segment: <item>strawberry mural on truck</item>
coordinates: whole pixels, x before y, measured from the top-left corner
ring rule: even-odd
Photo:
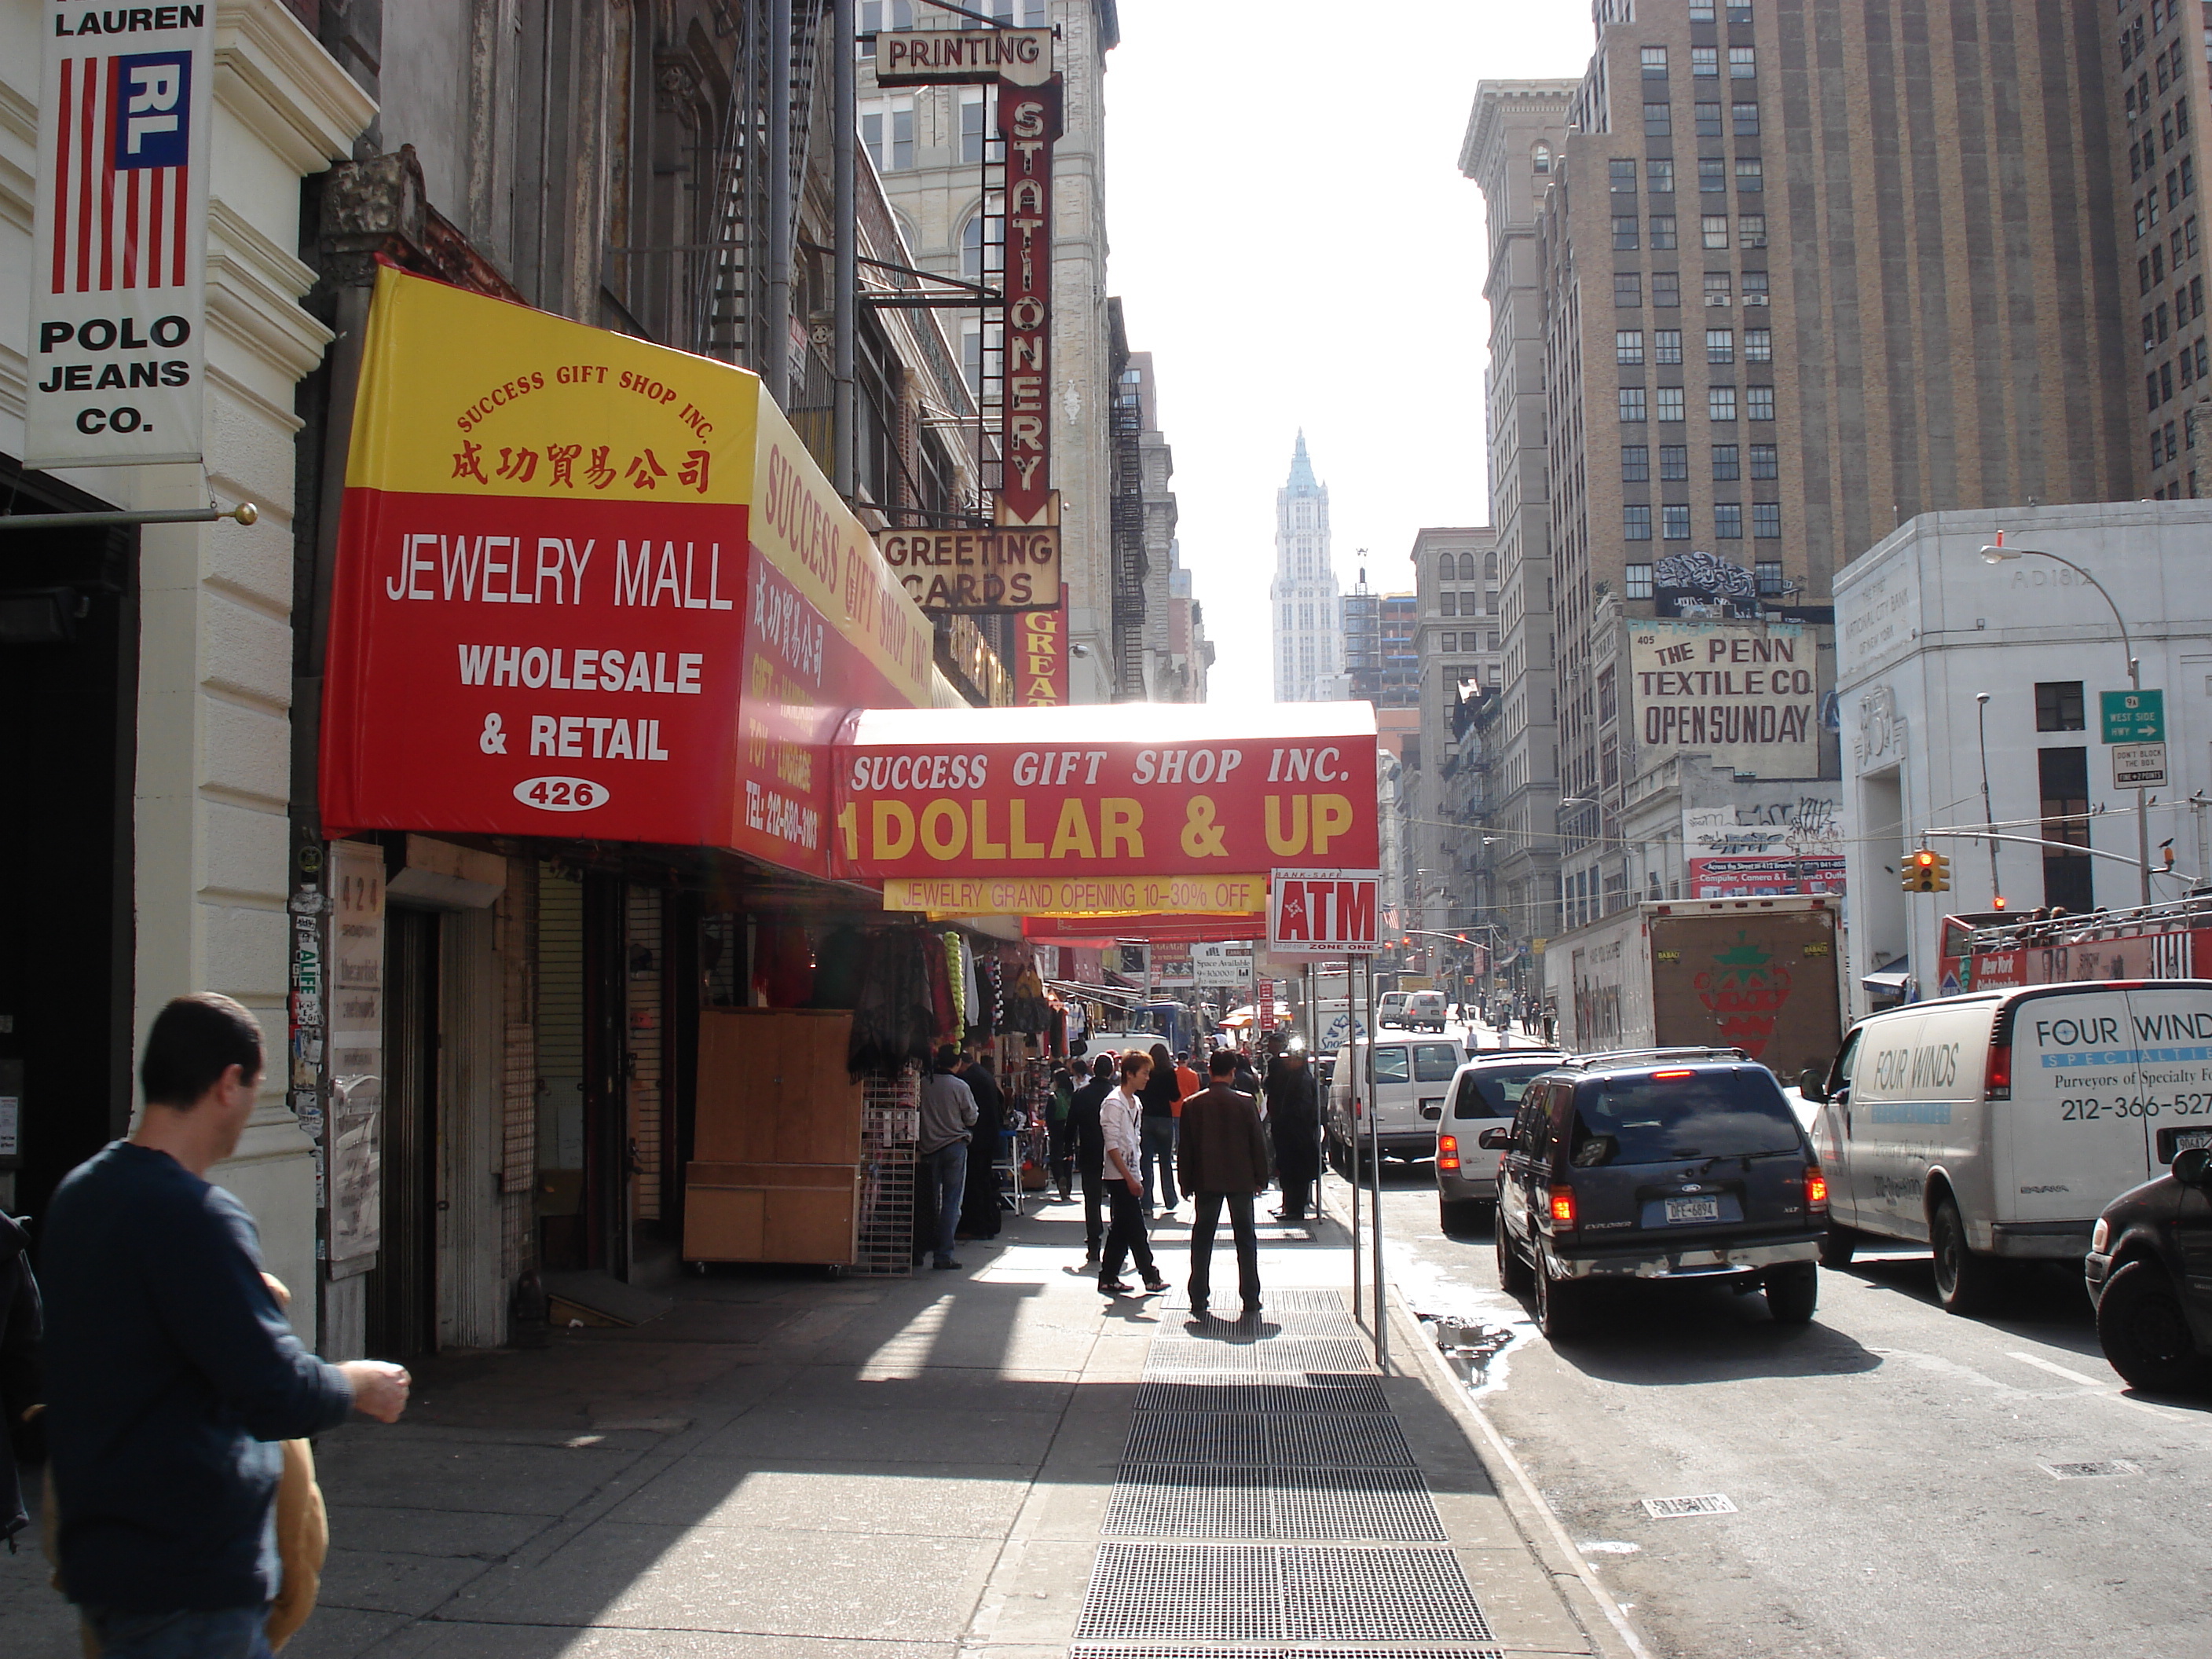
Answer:
[[[1698,975],[1693,983],[1701,1001],[1713,1017],[1719,1043],[1740,1048],[1750,1057],[1759,1059],[1773,1035],[1778,1014],[1789,997],[1792,981],[1790,971],[1771,952],[1759,948],[1740,929],[1735,944],[1714,953],[1715,969]]]

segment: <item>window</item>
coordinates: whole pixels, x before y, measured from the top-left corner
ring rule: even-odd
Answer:
[[[1715,481],[1735,481],[1741,477],[1740,449],[1735,444],[1715,445],[1712,448],[1712,477]]]
[[[2192,318],[2203,316],[2205,308],[2203,276],[2200,276],[2192,278],[2190,286],[2190,296]]]
[[[1453,591],[1445,591],[1439,595],[1439,615],[1449,617],[1457,615],[1457,595]]]
[[[2082,746],[2039,749],[2038,765],[2041,803],[2045,903],[2079,913],[2094,908],[2089,846],[2087,749]]]
[[[1691,0],[1689,6],[1689,21],[1693,23],[1711,24],[1715,22],[1715,5],[1709,0]]]
[[[1615,194],[1634,194],[1637,189],[1637,162],[1632,158],[1611,160],[1608,165],[1611,191]]]
[[[1701,102],[1694,104],[1696,136],[1702,137],[1718,137],[1723,136],[1722,106],[1719,102]]]
[[[1617,251],[1631,251],[1638,248],[1638,222],[1635,216],[1615,216],[1613,219],[1613,246]]]
[[[2148,410],[2154,412],[2160,405],[2157,373],[2154,370],[2146,375],[2146,406]],[[2154,458],[2153,464],[2156,464]]]
[[[1688,477],[1687,447],[1681,445],[1662,445],[1660,448],[1660,477],[1662,482],[1686,482]]]
[[[1680,307],[1680,302],[1679,274],[1672,272],[1653,272],[1651,286],[1651,303],[1655,308]]]
[[[1700,236],[1703,248],[1707,251],[1726,251],[1729,246],[1729,234],[1730,223],[1728,215],[1702,215],[1700,221]]]
[[[2169,316],[2167,305],[2162,301],[2157,307],[2154,315],[2155,329],[2155,342],[2161,343],[2167,338],[2169,331]]]
[[[988,0],[988,3],[981,7],[970,6],[969,9],[981,9],[1001,25],[1027,27],[1041,27],[1048,25],[1047,0]]]
[[[1473,581],[1476,579],[1475,562],[1472,552],[1463,552],[1458,557],[1458,574],[1461,580]]]
[[[1743,353],[1746,362],[1771,362],[1773,356],[1771,332],[1768,328],[1747,328],[1744,331]]]
[[[1653,596],[1653,567],[1647,563],[1630,563],[1625,566],[1624,574],[1625,597],[1632,599],[1650,599]],[[1644,538],[1649,539],[1648,508]]]
[[[1769,302],[1769,274],[1764,270],[1747,270],[1743,273],[1742,287],[1744,304],[1747,306],[1764,306]]]
[[[1640,50],[1640,61],[1643,79],[1665,79],[1668,74],[1668,56],[1665,46],[1646,46]]]
[[[2193,194],[2193,158],[2185,153],[2180,160],[2179,169],[2181,185],[2181,194],[2185,197]]]
[[[1677,246],[1676,220],[1673,215],[1652,215],[1650,222],[1650,245],[1653,250],[1672,250]]]
[[[1456,579],[1457,570],[1457,562],[1455,554],[1447,552],[1441,555],[1438,561],[1438,576],[1440,580],[1448,582]]]
[[[2148,295],[2153,285],[2150,259],[2147,255],[2138,258],[2139,295]]]
[[[1715,386],[1709,389],[1709,420],[1718,422],[1733,422],[1736,418],[1736,390],[1732,386]]]
[[[1624,539],[1630,541],[1650,541],[1652,538],[1651,508],[1648,505],[1632,504],[1624,507]]]
[[[1777,503],[1755,503],[1753,507],[1753,535],[1758,539],[1778,539],[1782,533],[1780,505]]]
[[[1752,386],[1745,388],[1746,418],[1753,422],[1772,422],[1775,418],[1775,389],[1771,386]]]
[[[1735,361],[1734,331],[1728,329],[1708,329],[1705,335],[1707,362],[1711,364],[1729,364]]]
[[[1660,365],[1680,365],[1683,361],[1683,342],[1681,330],[1658,330],[1653,334],[1654,362]]]
[[[1735,46],[1729,48],[1729,55],[1730,77],[1735,79],[1755,79],[1755,48],[1748,46]]]
[[[1684,389],[1679,386],[1662,386],[1656,389],[1656,418],[1661,422],[1681,422],[1686,419]]]
[[[965,280],[976,283],[995,280],[1003,269],[1004,248],[1004,221],[1001,198],[995,193],[987,198],[980,210],[971,215],[962,230],[961,273]]]
[[[1439,650],[1446,653],[1455,653],[1459,649],[1459,635],[1452,633],[1444,633],[1439,635]]]
[[[1619,388],[1618,396],[1620,420],[1624,422],[1644,422],[1646,418],[1646,394],[1644,387]]]
[[[1763,162],[1758,156],[1738,156],[1735,165],[1736,185],[1739,192],[1763,192]]]
[[[1711,46],[1692,46],[1692,58],[1693,79],[1719,78],[1718,48]]]
[[[1663,158],[1653,158],[1647,160],[1645,166],[1648,189],[1653,194],[1672,194],[1674,191],[1674,170],[1672,160]]]
[[[1615,273],[1613,280],[1615,306],[1632,308],[1640,308],[1642,303],[1641,294],[1641,274],[1635,272]]]
[[[1758,137],[1760,130],[1759,107],[1755,101],[1736,101],[1732,106],[1732,118],[1735,135],[1738,137]]]
[[[1778,477],[1778,447],[1772,444],[1754,444],[1750,447],[1750,476],[1754,479],[1775,479]]]
[[[1700,192],[1705,194],[1726,193],[1726,161],[1722,156],[1699,157],[1698,167]]]
[[[2197,252],[2198,237],[2197,217],[2192,214],[2185,220],[2183,228],[2187,257],[2194,257]]]
[[[911,29],[914,26],[913,0],[860,0],[858,9],[857,30],[862,35],[871,35],[884,29]],[[861,56],[873,56],[873,42],[864,42]]]
[[[860,120],[861,140],[878,173],[911,169],[915,165],[915,100],[911,94],[871,100],[862,105]]]
[[[1690,507],[1686,504],[1666,504],[1662,508],[1662,538],[1668,540],[1687,540],[1690,536]]]
[[[1731,540],[1742,538],[1742,512],[1741,503],[1717,503],[1714,508],[1716,539]]]
[[[2042,682],[2035,684],[2036,730],[2039,732],[2071,732],[2086,730],[2086,705],[2083,682]]]
[[[1761,597],[1774,597],[1782,595],[1786,588],[1782,563],[1778,561],[1755,561],[1753,569],[1755,590]]]
[[[1663,102],[1646,102],[1644,106],[1644,131],[1647,137],[1668,137],[1671,135],[1670,106]]]
[[[2144,198],[2137,198],[2134,204],[2135,234],[2139,240],[2147,234],[2150,223]]]
[[[1741,246],[1748,248],[1764,247],[1766,244],[1767,235],[1766,216],[1763,214],[1740,216],[1738,228]]]
[[[1705,303],[1710,307],[1727,307],[1730,302],[1732,282],[1731,273],[1707,271],[1704,276],[1703,283]]]
[[[1752,8],[1747,0],[1730,0],[1728,8],[1728,21],[1732,28],[1746,28],[1750,27],[1752,22]]]
[[[1621,451],[1621,478],[1623,483],[1644,483],[1650,480],[1650,452],[1647,445],[1623,445]]]
[[[2153,245],[2149,258],[2149,264],[2154,284],[2163,282],[2166,272],[2166,254],[2162,245]]]
[[[1539,143],[1532,150],[1532,167],[1534,173],[1547,175],[1551,170],[1552,153],[1548,145]]]
[[[986,93],[984,88],[962,90],[959,105],[959,153],[962,164],[979,164],[983,161],[989,128]]]

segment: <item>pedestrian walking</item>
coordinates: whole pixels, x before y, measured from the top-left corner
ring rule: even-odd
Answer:
[[[230,998],[205,994],[171,1000],[153,1022],[141,1063],[144,1109],[136,1129],[69,1174],[54,1195],[42,1229],[47,1410],[61,1589],[81,1612],[88,1643],[107,1659],[266,1659],[265,1624],[279,1590],[274,1512],[283,1457],[278,1443],[336,1427],[352,1409],[390,1423],[405,1408],[410,1379],[401,1366],[365,1359],[330,1365],[307,1352],[292,1331],[264,1273],[254,1220],[234,1195],[204,1180],[206,1170],[232,1155],[259,1095],[264,1054],[254,1016]]]
[[[42,1460],[31,1454],[43,1437],[35,1419],[42,1397],[39,1371],[39,1350],[42,1330],[42,1312],[37,1284],[31,1269],[27,1237],[15,1220],[0,1213],[0,1536],[13,1552],[15,1534],[28,1524],[21,1484],[23,1469]]]
[[[1317,1086],[1303,1049],[1291,1049],[1272,1064],[1266,1087],[1267,1103],[1267,1126],[1273,1142],[1276,1172],[1282,1188],[1282,1201],[1273,1218],[1292,1224],[1305,1222],[1321,1169],[1319,1099]]]
[[[1046,1107],[1049,1173],[1062,1204],[1071,1200],[1073,1140],[1069,1122],[1069,1113],[1076,1081],[1066,1066],[1054,1068]]]
[[[1177,1086],[1172,1058],[1164,1043],[1151,1047],[1147,1062],[1150,1069],[1142,1087],[1141,1100],[1143,1164],[1148,1205],[1155,1216],[1164,1208],[1171,1215],[1179,1203],[1173,1167],[1177,1111],[1182,1093]]]
[[[959,1054],[949,1043],[939,1048],[933,1070],[920,1084],[916,1144],[916,1265],[920,1264],[925,1247],[931,1252],[935,1269],[953,1269],[960,1267],[953,1254],[956,1233],[962,1218],[963,1195],[969,1175],[970,1141],[980,1112],[970,1086],[956,1073]]]
[[[1217,1227],[1224,1205],[1231,1220],[1243,1319],[1255,1318],[1261,1311],[1261,1294],[1253,1204],[1268,1183],[1268,1144],[1255,1098],[1234,1089],[1235,1057],[1222,1053],[1210,1061],[1211,1086],[1183,1102],[1176,1160],[1178,1178],[1193,1203],[1188,1295],[1193,1316],[1206,1317],[1210,1304],[1210,1269]]]
[[[966,1186],[962,1204],[960,1232],[970,1240],[994,1239],[1000,1232],[1002,1220],[997,1164],[1006,1125],[1006,1099],[986,1059],[971,1054],[960,1070],[959,1078],[969,1090],[978,1112],[969,1147]]]
[[[1131,1049],[1119,1061],[1119,1086],[1108,1095],[1101,1109],[1103,1158],[1111,1218],[1100,1268],[1099,1288],[1103,1294],[1120,1295],[1133,1289],[1118,1277],[1125,1258],[1133,1256],[1147,1292],[1164,1291],[1167,1285],[1158,1272],[1147,1236],[1144,1201],[1145,1181],[1139,1171],[1142,1109],[1140,1094],[1152,1068],[1152,1058],[1142,1051]]]
[[[1081,1185],[1085,1212],[1086,1251],[1085,1267],[1097,1269],[1104,1236],[1103,1218],[1106,1199],[1102,1107],[1115,1087],[1118,1072],[1117,1056],[1103,1053],[1093,1059],[1091,1079],[1074,1092],[1070,1103],[1068,1122],[1074,1147],[1073,1161]]]

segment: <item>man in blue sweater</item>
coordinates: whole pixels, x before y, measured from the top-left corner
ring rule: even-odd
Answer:
[[[258,1097],[264,1060],[259,1027],[246,1009],[224,996],[204,994],[170,1001],[150,1030],[140,1071],[145,1104],[137,1128],[73,1171],[57,1191],[42,1228],[40,1272],[46,1298],[47,1431],[57,1504],[59,1579],[107,1659],[262,1659],[269,1651],[261,1626],[280,1580],[273,1526],[282,1441],[333,1428],[353,1409],[389,1423],[404,1409],[409,1380],[402,1367],[373,1360],[328,1365],[304,1349],[264,1281],[255,1223],[238,1200],[203,1176],[234,1152]]]

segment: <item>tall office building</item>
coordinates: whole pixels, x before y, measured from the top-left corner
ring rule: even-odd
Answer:
[[[1929,510],[2132,496],[2148,454],[2123,317],[2122,263],[2106,145],[2081,138],[2129,125],[2112,109],[2119,27],[2154,66],[2131,65],[2137,171],[2166,84],[2201,81],[2170,4],[2162,30],[2090,5],[2032,14],[2011,7],[1837,6],[1829,0],[1597,0],[1597,47],[1546,150],[1536,221],[1554,668],[1512,664],[1516,696],[1557,705],[1558,822],[1516,824],[1532,844],[1557,831],[1565,925],[1680,884],[1681,811],[1747,802],[1837,775],[1835,738],[1817,727],[1818,696],[1834,684],[1829,585],[1834,571],[1902,521]],[[1660,652],[1785,653],[1807,691],[1778,729],[1709,719],[1692,685],[1654,671]],[[2163,264],[2194,256],[2193,173],[2183,147],[2136,188],[2148,262],[2154,190]],[[1516,107],[1510,87],[1480,93],[1463,166],[1510,197],[1521,154],[1503,140]],[[2172,276],[2145,281],[2154,371],[2179,373],[2179,346],[2159,342],[2157,305],[2177,306]],[[1527,342],[1493,338],[1492,438],[1527,385],[1498,371]]]
[[[1277,702],[1317,701],[1336,695],[1343,666],[1341,602],[1331,560],[1328,494],[1315,476],[1301,430],[1285,485],[1277,493],[1276,574],[1271,586],[1274,697]]]

